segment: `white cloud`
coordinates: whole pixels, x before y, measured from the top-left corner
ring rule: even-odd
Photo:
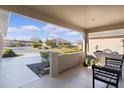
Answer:
[[[47,25],[42,27],[41,29],[47,33],[51,34],[54,33],[59,33],[63,31],[68,31],[68,29],[67,29],[53,25],[49,24]]]
[[[18,27],[9,27],[8,32],[12,33],[10,32],[20,34],[31,31],[31,32],[36,31],[41,31],[41,30],[45,32],[46,34],[46,38],[51,38],[51,39],[59,37],[65,37],[63,36],[68,37],[69,35],[69,37],[73,36],[74,38],[74,36],[78,37],[82,34],[80,32],[76,32],[76,31],[64,28],[53,25],[47,24],[49,25],[46,25],[42,27],[41,28],[33,25],[29,25],[23,26],[16,28]],[[23,40],[26,40],[27,38],[30,39],[30,37],[24,36],[19,36],[21,37],[14,36],[13,39],[14,37],[19,38]]]
[[[9,27],[8,32],[15,32],[18,31],[16,32],[21,31],[40,31],[40,28],[36,26],[32,25],[26,25],[28,26],[23,26],[16,28],[18,27]]]
[[[40,31],[41,30],[40,27],[34,26],[34,25],[26,25],[26,26],[20,26],[20,27],[9,27],[9,29],[8,29],[8,34],[6,38],[14,40],[13,39],[19,39],[19,40],[30,40],[31,39],[31,36],[24,35],[26,33],[26,34],[29,33],[30,34],[30,32],[33,33],[35,31],[37,32],[37,31]],[[14,33],[14,35],[11,34]],[[26,33],[26,32],[28,32]],[[35,34],[35,33],[34,34]]]
[[[14,39],[22,40],[26,40],[30,41],[32,37],[30,36],[18,36]]]
[[[73,30],[68,29],[60,27],[53,25],[49,24],[41,28],[47,35],[48,36],[52,37],[53,38],[60,37],[61,33],[64,33],[65,35],[72,36],[73,34],[73,36],[76,35],[76,36],[81,34],[80,33]]]
[[[71,36],[74,35],[80,35],[80,33],[75,31],[69,31],[64,34],[71,35]]]
[[[58,28],[56,26],[52,25],[46,25],[41,28],[45,31],[57,30],[56,29]]]
[[[58,34],[50,34],[48,38],[51,38],[49,39],[60,37]]]
[[[30,36],[18,36],[14,37],[8,36],[9,37],[4,37],[4,39],[15,40],[26,40],[30,41],[32,37]]]
[[[19,31],[19,29],[15,27],[9,27],[8,30],[8,32],[12,32]]]
[[[40,31],[40,28],[36,26],[32,25],[28,25],[26,26],[22,26],[21,29],[27,31]]]

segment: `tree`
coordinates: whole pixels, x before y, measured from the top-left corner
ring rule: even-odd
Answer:
[[[37,42],[42,44],[43,43],[42,40],[37,40],[39,41]]]
[[[43,44],[42,40],[38,40],[38,45],[41,46],[42,46],[42,42]]]
[[[52,46],[53,45],[53,41],[48,39],[47,39],[45,43],[46,43],[47,46]]]
[[[41,47],[43,42],[41,41],[43,40],[38,39],[40,40],[32,40],[32,44],[33,48],[36,48]]]
[[[33,48],[38,48],[39,44],[37,42],[33,41],[32,40],[32,44]]]

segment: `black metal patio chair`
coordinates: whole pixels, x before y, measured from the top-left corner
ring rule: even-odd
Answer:
[[[105,60],[105,66],[103,67],[107,68],[119,70],[121,70],[120,76],[122,80],[122,68],[124,59],[124,55],[123,54],[122,59],[110,58],[106,57]]]
[[[119,70],[115,69],[112,69],[100,66],[96,66],[94,65],[92,66],[93,72],[93,89],[95,86],[95,80],[101,81],[102,82],[107,83],[107,84],[106,88],[107,87],[110,85],[115,86],[117,89],[118,87],[120,74],[121,72],[121,70],[117,69]]]

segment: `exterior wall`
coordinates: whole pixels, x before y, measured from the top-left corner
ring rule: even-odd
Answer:
[[[80,64],[83,60],[83,53],[82,52],[74,53],[69,54],[61,55],[56,52],[50,52],[50,74],[51,76],[55,76],[59,75],[59,73],[72,68],[73,67],[74,67]]]
[[[61,55],[59,55],[59,72],[62,72],[76,66],[80,64],[83,59],[83,54],[79,52],[80,53],[76,53]]]
[[[89,54],[93,54],[94,51],[96,51],[95,46],[98,45],[98,50],[111,49],[112,51],[116,51],[120,53],[121,55],[123,52],[122,41],[121,43],[122,39],[124,39],[124,38],[108,38],[110,39],[90,39],[89,42]]]

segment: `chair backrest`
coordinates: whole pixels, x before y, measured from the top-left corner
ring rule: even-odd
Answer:
[[[105,60],[105,65],[108,65],[117,67],[122,68],[124,59],[124,55],[123,54],[122,59],[109,58],[107,56]]]
[[[99,73],[100,72],[106,74],[114,75],[112,73],[116,74],[120,74],[120,70],[108,68],[106,68],[102,66],[92,65],[93,73],[93,75],[95,71]],[[108,72],[110,73],[105,73]]]
[[[92,65],[92,67],[93,71],[92,69],[93,77],[93,88],[94,86],[94,79],[95,79],[108,84],[111,85],[116,86],[114,87],[118,87],[119,79],[119,78],[121,71],[119,70],[107,68],[100,66]]]

